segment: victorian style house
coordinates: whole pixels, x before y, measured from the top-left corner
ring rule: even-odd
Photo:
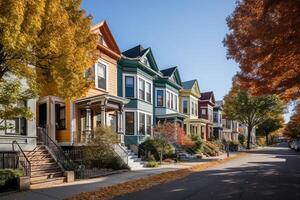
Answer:
[[[154,101],[155,99],[154,108],[155,122],[156,124],[160,122],[169,121],[174,122],[181,127],[183,126],[183,121],[186,116],[179,111],[179,92],[182,88],[181,78],[177,67],[172,67],[160,71],[160,75],[155,79],[154,86],[154,92],[155,96]]]
[[[129,102],[124,98],[117,96],[117,62],[121,55],[119,48],[114,39],[108,27],[107,23],[104,21],[92,27],[91,31],[99,35],[99,40],[97,46],[97,52],[100,56],[96,63],[87,70],[85,75],[85,77],[94,81],[94,87],[88,90],[84,97],[71,101],[67,101],[57,96],[47,96],[39,98],[37,109],[37,120],[38,126],[47,128],[49,136],[61,146],[75,146],[84,144],[91,138],[96,127],[101,125],[110,126],[119,134],[120,142],[123,143],[123,127],[122,118],[124,105]]]
[[[208,92],[201,93],[201,95],[199,99],[199,110],[198,114],[199,118],[205,119],[207,121],[206,126],[206,138],[209,139],[213,138],[213,108],[215,104],[215,100],[214,95],[212,91]]]
[[[206,133],[206,123],[209,122],[205,119],[202,119],[198,117],[198,107],[199,99],[201,95],[198,82],[197,80],[191,80],[182,83],[183,87],[184,88],[180,90],[180,112],[186,115],[187,115],[187,117],[184,121],[184,129],[187,135],[195,135],[200,136],[203,140],[207,140]]]
[[[124,114],[125,142],[126,145],[136,145],[141,143],[148,137],[152,135],[152,131],[154,119],[153,113],[154,107],[153,88],[154,81],[160,74],[159,70],[151,50],[150,48],[144,48],[140,45],[139,45],[128,50],[124,51],[118,65],[118,95],[123,98],[129,99],[129,103],[124,108]]]

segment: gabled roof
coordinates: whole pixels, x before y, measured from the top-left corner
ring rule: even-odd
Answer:
[[[205,92],[201,93],[201,95],[200,100],[203,101],[212,101],[210,102],[215,103],[215,100],[213,91],[207,91],[209,92]]]
[[[161,70],[161,73],[165,76],[171,76],[177,68],[176,66],[174,67],[172,67]]]
[[[121,53],[125,56],[129,58],[136,58],[141,57],[146,53],[149,48],[145,48],[147,49],[143,48],[143,46],[142,45],[138,45],[134,47],[123,52]]]
[[[98,23],[93,26],[92,25],[91,31],[96,33],[98,29],[100,31],[103,36],[104,39],[106,44],[107,44],[107,48],[108,48],[114,52],[119,55],[121,54],[120,50],[111,32],[106,21],[105,20]]]
[[[179,72],[178,67],[176,66],[168,68],[167,68],[160,71],[161,72],[163,76],[168,77],[170,81],[170,78],[174,76],[177,84],[181,86],[182,86],[181,78]]]
[[[141,45],[138,45],[134,47],[123,52],[122,51],[122,55],[126,57],[128,59],[137,60],[141,60],[145,56],[146,56],[149,62],[150,67],[157,72],[159,72],[159,70],[153,55],[151,48],[145,48]]]
[[[197,81],[195,78],[194,80],[193,80],[182,82],[183,89],[187,89],[188,90],[192,89],[192,88]]]

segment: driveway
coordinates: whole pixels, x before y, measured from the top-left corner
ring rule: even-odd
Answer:
[[[289,149],[285,143],[277,146],[263,148],[249,152],[248,155],[225,163],[201,172],[194,173],[182,179],[153,187],[144,191],[132,193],[122,196],[114,198],[116,200],[135,200],[139,199],[148,200],[158,199],[169,200],[198,200],[231,199],[244,200],[273,199],[271,200],[280,199],[286,200],[293,199],[300,199],[300,153]]]

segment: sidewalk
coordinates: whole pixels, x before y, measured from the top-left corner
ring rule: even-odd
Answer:
[[[226,154],[219,155],[221,156],[215,157],[207,158],[200,160],[188,162],[183,162],[166,165],[163,165],[157,168],[147,168],[139,170],[126,172],[120,174],[116,174],[109,176],[91,179],[77,181],[72,183],[67,183],[59,185],[54,187],[42,189],[32,190],[24,192],[18,192],[9,194],[0,198],[1,199],[9,200],[14,199],[19,200],[23,199],[34,200],[45,200],[64,199],[73,196],[82,192],[87,192],[94,191],[100,188],[126,182],[132,180],[138,179],[153,175],[158,174],[165,172],[178,170],[180,169],[189,168],[195,165],[204,164],[209,162],[226,158]],[[233,157],[239,153],[231,153],[229,157]]]

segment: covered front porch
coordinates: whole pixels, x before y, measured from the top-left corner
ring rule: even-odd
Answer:
[[[194,135],[199,136],[205,141],[207,140],[206,133],[206,125],[207,121],[203,119],[185,119],[184,122],[184,129],[186,133],[186,134],[190,135]]]
[[[173,113],[171,114],[158,115],[154,118],[156,118],[155,121],[156,124],[163,122],[168,122],[177,123],[175,124],[179,126],[179,127],[183,127],[184,121],[187,117],[186,115],[179,113]]]
[[[123,109],[124,105],[128,103],[127,99],[119,97],[106,94],[94,96],[78,100],[74,102],[76,117],[76,124],[75,129],[72,134],[73,136],[73,145],[83,145],[87,143],[94,135],[94,131],[100,126],[111,127],[118,135],[119,142],[122,144],[124,143],[124,130],[122,120],[123,122]]]

